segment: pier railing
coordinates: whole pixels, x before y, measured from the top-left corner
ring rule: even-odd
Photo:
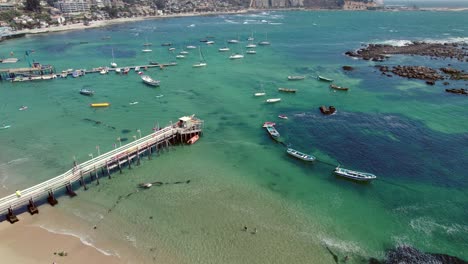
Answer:
[[[80,164],[76,164],[73,168],[60,175],[31,187],[20,191],[20,193],[15,193],[0,199],[0,214],[8,210],[11,211],[18,207],[29,203],[46,195],[50,196],[53,192],[62,188],[68,186],[77,181],[82,180],[84,175],[94,173],[98,176],[98,169],[106,167],[108,172],[111,166],[113,168],[127,162],[130,164],[131,159],[137,156],[139,160],[141,154],[149,150],[151,153],[151,147],[163,142],[173,139],[179,135],[181,137],[188,132],[193,133],[201,133],[201,123],[195,123],[188,127],[182,127],[175,125],[171,125],[145,136],[91,159]]]

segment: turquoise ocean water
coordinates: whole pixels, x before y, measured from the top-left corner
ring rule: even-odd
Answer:
[[[275,12],[150,20],[87,30],[33,36],[0,43],[1,56],[7,56],[12,51],[20,60],[15,66],[26,67],[25,50],[34,50],[29,60],[54,65],[57,70],[107,66],[112,60],[112,48],[119,66],[145,64],[149,61],[169,62],[177,60],[161,43],[170,41],[178,51],[188,45],[199,45],[208,64],[207,68],[191,68],[199,59],[198,51],[194,50],[176,66],[160,70],[153,67],[145,73],[162,82],[159,88],[146,87],[135,72],[124,75],[89,74],[83,77],[20,83],[1,82],[0,87],[0,122],[11,125],[10,129],[0,130],[0,193],[5,195],[58,175],[71,167],[74,156],[80,163],[97,154],[96,145],[103,152],[112,149],[120,136],[123,144],[141,133],[149,134],[155,124],[164,125],[184,115],[195,114],[205,121],[205,134],[194,146],[180,146],[164,151],[151,160],[101,183],[85,192],[81,190],[75,199],[61,198],[58,210],[82,221],[87,237],[106,236],[119,241],[140,252],[143,263],[163,258],[165,263],[334,263],[332,252],[341,260],[347,254],[353,263],[368,257],[382,257],[386,249],[402,244],[412,245],[424,251],[449,254],[468,259],[467,195],[468,117],[466,97],[444,93],[444,85],[426,86],[423,81],[381,76],[375,65],[424,65],[437,68],[449,65],[468,71],[466,62],[419,57],[394,56],[384,63],[354,60],[343,54],[369,43],[403,43],[408,40],[443,41],[467,41],[467,12]],[[284,145],[273,142],[260,126],[265,121],[275,121],[284,141],[299,150],[316,155],[320,161],[309,165],[287,156]],[[257,43],[267,37],[272,46],[256,47],[257,55],[246,54],[243,60],[229,61],[229,53],[217,52],[226,40],[240,38],[241,44],[229,45],[232,52],[245,52],[246,38],[253,33]],[[349,168],[375,173],[379,178],[370,184],[360,184],[332,176],[336,164]],[[119,198],[135,191],[138,183],[153,181],[173,182],[190,180],[190,184],[170,184],[135,193],[125,199]],[[319,74],[334,79],[338,85],[350,87],[348,92],[335,92],[314,78]],[[319,105],[334,105],[338,110],[336,115],[322,116],[318,110]],[[111,102],[110,108],[94,109],[88,107],[91,102]],[[297,94],[278,94],[277,87],[298,88]],[[81,96],[78,92],[82,87],[97,91],[93,97]],[[305,81],[287,82],[287,75],[306,75]],[[152,53],[142,53],[143,42],[153,42]],[[198,41],[212,35],[216,43],[212,47]],[[282,97],[280,104],[266,104],[264,99]],[[241,230],[244,225],[259,230],[255,235]],[[351,72],[343,72],[342,65],[351,65],[357,69]],[[450,87],[464,87],[467,83],[451,81]],[[263,99],[252,95],[263,90],[267,95]],[[288,120],[277,119],[278,114],[287,114]],[[30,108],[25,111],[17,111],[22,104]],[[112,245],[104,248],[113,253]]]

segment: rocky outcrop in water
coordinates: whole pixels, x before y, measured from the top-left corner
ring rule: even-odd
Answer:
[[[369,260],[369,264],[468,264],[468,262],[456,257],[444,254],[440,254],[426,253],[420,251],[415,248],[408,246],[400,246],[395,249],[389,250],[386,255],[386,259],[382,261],[373,258]]]
[[[361,58],[365,60],[379,61],[383,61],[393,54],[429,56],[435,58],[445,58],[456,59],[460,61],[468,61],[468,52],[465,44],[449,43],[436,43],[414,42],[404,46],[395,46],[383,44],[370,44],[366,47],[355,51],[348,51],[344,54],[353,57]]]
[[[428,67],[420,66],[402,66],[398,65],[391,68],[387,66],[377,66],[382,73],[388,75],[389,72],[399,76],[404,77],[411,79],[417,79],[426,80],[427,83],[433,85],[435,81],[444,79],[444,77],[437,72],[437,70]]]

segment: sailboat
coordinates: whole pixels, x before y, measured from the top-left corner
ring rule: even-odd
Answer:
[[[263,45],[261,46],[270,45],[270,43],[267,38],[267,33],[265,33],[265,40],[258,43],[258,45]]]
[[[112,62],[110,63],[111,67],[116,68],[117,67],[117,63],[115,63],[114,52],[113,47],[112,49]]]
[[[207,64],[202,55],[200,47],[199,46],[199,50],[200,62],[198,63],[193,65],[193,67],[197,68],[202,67],[206,67],[207,65]]]
[[[247,40],[249,41],[253,41],[254,40],[253,33],[254,32],[251,32],[251,36],[250,37],[249,36]]]
[[[152,43],[148,42],[148,40],[146,37],[145,40],[146,42],[142,45],[146,47],[148,46],[152,46]]]

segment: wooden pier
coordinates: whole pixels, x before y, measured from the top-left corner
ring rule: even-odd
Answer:
[[[56,191],[64,190],[72,197],[76,195],[74,191],[73,183],[78,182],[86,190],[87,188],[86,183],[94,179],[98,185],[100,177],[111,177],[111,172],[118,170],[122,173],[122,168],[125,164],[130,168],[134,162],[139,166],[141,157],[145,155],[150,159],[153,153],[171,145],[181,143],[186,144],[194,135],[202,135],[203,121],[192,116],[186,116],[180,118],[176,124],[172,124],[134,141],[80,164],[74,164],[73,168],[58,176],[29,188],[23,190],[19,190],[15,193],[0,199],[0,214],[6,213],[6,218],[11,224],[19,220],[15,214],[15,210],[21,212],[27,209],[32,215],[39,212],[35,202],[46,197],[49,204],[53,206],[58,203],[55,196]]]

